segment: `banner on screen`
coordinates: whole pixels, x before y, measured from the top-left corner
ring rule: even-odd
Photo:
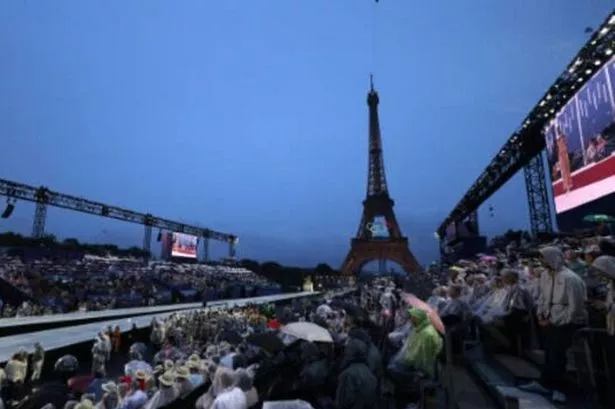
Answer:
[[[546,143],[556,213],[562,213],[606,196],[615,192],[615,58],[613,58],[596,73],[568,102],[547,125],[543,131]]]
[[[173,233],[172,237],[172,241],[171,256],[174,257],[197,258],[198,237],[190,235],[181,233]]]

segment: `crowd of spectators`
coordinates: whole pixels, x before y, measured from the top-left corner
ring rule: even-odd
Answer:
[[[433,291],[427,303],[439,314],[454,342],[455,350],[463,354],[462,345],[470,341],[492,353],[502,352],[534,360],[541,368],[540,380],[518,385],[521,390],[547,396],[556,403],[564,403],[575,390],[590,400],[615,403],[614,380],[610,374],[615,374],[615,305],[613,301],[615,284],[615,242],[611,236],[594,236],[588,237],[564,237],[544,242],[523,241],[509,243],[489,254],[480,254],[471,259],[460,260],[447,268],[448,276]],[[578,380],[588,380],[589,384],[571,384],[567,372],[590,368],[586,376],[577,376]],[[579,354],[571,353],[576,347],[586,352]]]
[[[0,310],[3,317],[59,313],[78,310],[87,311],[115,308],[160,305],[180,301],[187,302],[209,300],[219,298],[239,298],[247,296],[259,296],[280,292],[279,286],[244,268],[234,266],[193,263],[151,262],[145,264],[142,259],[92,256],[87,255],[79,259],[62,260],[47,258],[23,261],[20,257],[0,256],[0,278],[23,294],[22,301],[12,303],[0,293]]]
[[[8,405],[23,409],[37,409],[49,404],[56,408],[154,409],[165,408],[225,409],[246,409],[255,407],[287,409],[336,408],[384,408],[393,391],[387,386],[379,318],[382,308],[378,302],[360,308],[360,296],[346,294],[343,298],[329,295],[314,300],[296,301],[283,308],[250,306],[228,310],[205,309],[193,312],[174,314],[165,321],[153,321],[149,339],[134,340],[126,356],[116,348],[118,335],[106,329],[100,332],[93,343],[90,374],[77,373],[80,366],[76,357],[67,355],[56,362],[53,382],[32,388],[28,366],[45,358],[43,353],[28,361],[25,351],[18,351],[6,366],[2,397]],[[417,379],[433,376],[429,363],[433,364],[442,342],[423,311],[412,308],[406,316],[415,328],[414,334],[408,336],[402,351],[402,363],[415,367]],[[121,373],[110,369],[108,364],[117,354],[125,357]],[[369,291],[377,298],[384,291],[375,287]],[[387,284],[384,293],[389,294],[394,285]]]

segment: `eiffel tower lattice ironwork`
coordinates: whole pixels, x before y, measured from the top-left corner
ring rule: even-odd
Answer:
[[[369,162],[366,198],[363,202],[363,211],[360,224],[355,238],[351,239],[351,247],[342,265],[340,270],[343,275],[352,275],[357,273],[367,262],[378,260],[383,266],[383,261],[388,260],[396,262],[408,273],[415,273],[419,267],[418,262],[408,247],[408,239],[403,236],[393,210],[394,202],[389,195],[385,173],[378,111],[379,97],[373,85],[373,78],[370,76],[370,88],[367,98],[367,102],[369,109]]]

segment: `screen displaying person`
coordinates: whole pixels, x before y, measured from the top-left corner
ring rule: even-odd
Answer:
[[[566,136],[559,125],[556,128],[556,139],[558,154],[558,160],[559,168],[563,183],[564,188],[566,192],[570,192],[573,187],[573,181],[571,172],[571,168]]]

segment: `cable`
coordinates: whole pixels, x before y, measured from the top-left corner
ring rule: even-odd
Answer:
[[[379,27],[378,10],[378,6],[379,0],[375,0],[372,4],[371,13],[371,25],[370,29],[371,33],[371,41],[370,60],[371,69],[370,73],[373,75],[375,73],[378,60],[377,49],[378,51],[378,31]]]

